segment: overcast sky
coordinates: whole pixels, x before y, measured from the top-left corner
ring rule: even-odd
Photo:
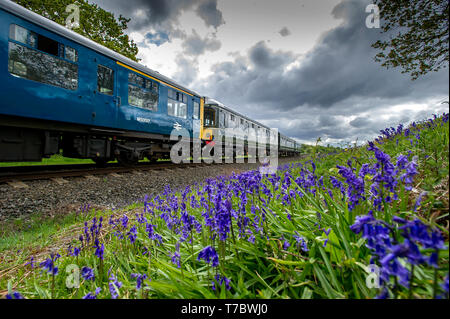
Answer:
[[[368,15],[365,10],[370,1],[362,0],[118,0],[90,0],[105,9],[132,19],[127,32],[138,45],[141,63],[204,95],[209,96],[242,113],[304,143],[314,143],[319,136],[324,143],[336,144],[356,141],[363,142],[378,136],[379,130],[390,126],[424,119],[434,113],[448,112],[448,104],[441,103],[448,100],[449,69],[431,73],[414,81],[397,69],[387,70],[372,60],[377,52],[370,46],[381,37],[379,29],[368,29],[365,22]]]

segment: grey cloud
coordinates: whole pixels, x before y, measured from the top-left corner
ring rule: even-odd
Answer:
[[[212,26],[217,29],[219,26],[225,23],[225,21],[223,18],[222,12],[217,9],[217,0],[208,0],[204,1],[198,6],[197,11],[198,15],[203,19],[207,26]]]
[[[182,45],[184,50],[185,54],[192,56],[198,56],[203,54],[207,51],[218,51],[221,47],[221,42],[215,38],[211,37],[201,38],[195,30],[193,30],[193,34],[189,36],[188,35]]]
[[[198,67],[198,60],[194,58],[190,59],[180,54],[178,54],[175,62],[177,66],[178,70],[173,77],[176,81],[183,85],[188,87],[194,81],[199,70]]]
[[[367,118],[363,117],[357,117],[349,123],[352,127],[359,128],[367,126],[370,122]]]
[[[402,74],[397,70],[386,70],[372,59],[376,53],[370,46],[379,38],[379,30],[365,28],[365,6],[369,1],[345,0],[334,8],[333,13],[336,18],[344,19],[343,23],[325,34],[317,44],[302,60],[299,66],[286,71],[284,66],[295,61],[298,57],[291,53],[274,51],[261,42],[257,43],[249,52],[249,64],[253,63],[254,67],[243,72],[239,71],[218,83],[213,78],[205,89],[221,96],[221,92],[228,92],[231,87],[244,86],[248,89],[240,96],[235,96],[240,99],[241,103],[259,102],[268,106],[275,106],[285,109],[291,109],[300,105],[313,105],[328,109],[351,98],[364,99],[370,98],[391,99],[398,98],[411,101],[435,94],[448,94],[448,72],[442,72],[430,74],[412,83],[408,75]]]
[[[216,28],[224,23],[221,11],[217,9],[217,0],[129,0],[125,1],[121,0],[89,0],[105,9],[132,19],[129,24],[129,29],[133,31],[142,31],[143,29],[156,28],[160,31],[170,32],[176,30],[175,26],[182,12],[188,10],[195,9],[199,16],[204,20],[206,24]]]
[[[283,37],[287,37],[287,36],[291,35],[291,31],[286,27],[283,27],[278,33]]]
[[[289,63],[292,59],[293,55],[289,53],[279,52],[273,52],[269,49],[264,41],[261,41],[251,48],[249,54],[250,62],[258,68],[265,69],[273,69],[278,70],[282,67]]]
[[[277,51],[270,48],[262,41],[255,44],[247,53],[233,54],[233,62],[218,63],[212,67],[214,75],[205,81],[199,81],[194,84],[197,90],[222,101],[232,107],[236,105],[241,112],[262,122],[276,124],[278,128],[293,137],[301,139],[314,139],[321,135],[336,139],[363,139],[372,136],[388,125],[394,125],[419,115],[415,110],[409,117],[391,117],[388,121],[378,118],[386,109],[396,104],[424,103],[437,96],[448,96],[449,73],[445,70],[430,74],[411,82],[409,75],[401,74],[399,70],[393,69],[387,70],[373,60],[376,52],[371,46],[380,36],[380,30],[366,28],[365,23],[366,16],[365,9],[370,0],[344,0],[331,11],[335,18],[343,20],[339,26],[323,34],[313,49],[301,59],[291,52]],[[353,116],[358,117],[350,123],[342,124],[332,116]],[[287,70],[285,67],[298,60],[300,64]],[[284,117],[284,121],[272,122],[272,118]],[[369,118],[359,114],[370,114]]]

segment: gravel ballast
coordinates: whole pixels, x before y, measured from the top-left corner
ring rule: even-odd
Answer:
[[[117,209],[143,200],[146,195],[151,196],[162,192],[168,184],[173,190],[181,190],[187,186],[202,183],[208,178],[213,178],[219,176],[230,176],[233,172],[237,173],[258,168],[258,164],[247,163],[243,164],[234,164],[212,165],[200,167],[170,169],[166,170],[144,171],[136,173],[125,173],[118,176],[106,175],[91,179],[83,177],[64,178],[69,182],[61,185],[51,180],[42,180],[25,182],[28,188],[15,188],[7,184],[0,184],[0,223],[10,219],[23,218],[34,213],[40,213],[51,216],[79,211],[86,205],[98,209]],[[299,160],[299,158],[280,158],[278,164],[281,165]]]

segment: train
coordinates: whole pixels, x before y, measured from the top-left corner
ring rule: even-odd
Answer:
[[[115,160],[124,165],[131,165],[146,158],[151,161],[169,158],[171,149],[175,142],[170,137],[174,129],[187,131],[192,143],[200,142],[202,147],[223,138],[223,131],[227,128],[239,128],[245,133],[252,129],[261,134],[270,134],[270,128],[241,114],[213,99],[202,95],[145,66],[119,54],[71,30],[8,0],[0,0],[0,124],[0,162],[37,162],[57,154],[70,158],[91,159],[100,166]],[[276,138],[279,155],[288,156],[299,154],[301,144],[279,132]],[[244,143],[244,155],[249,153],[251,146],[258,148],[258,144]]]

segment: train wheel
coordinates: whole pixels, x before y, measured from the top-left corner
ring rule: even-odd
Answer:
[[[108,162],[108,160],[103,158],[96,158],[92,159],[95,163],[97,167],[102,168],[106,167],[106,165]]]
[[[129,167],[132,166],[136,165],[139,161],[137,157],[132,156],[132,154],[123,152],[121,152],[119,156],[118,155],[117,160],[121,165]]]

